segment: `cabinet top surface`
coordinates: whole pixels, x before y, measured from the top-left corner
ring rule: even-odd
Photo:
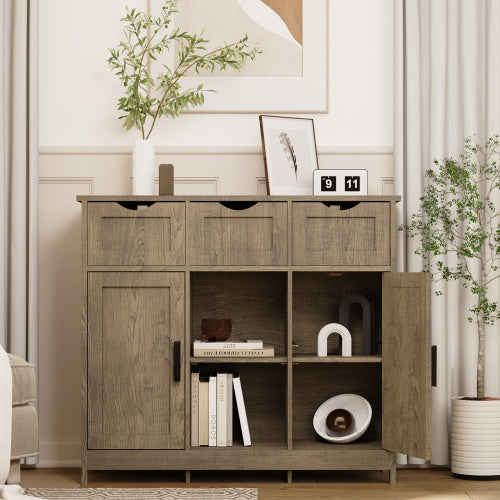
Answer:
[[[311,195],[303,196],[265,196],[267,195],[253,196],[242,195],[234,196],[180,196],[176,195],[170,196],[143,196],[121,195],[93,195],[89,196],[77,196],[77,201],[82,202],[105,202],[134,201],[139,202],[143,201],[162,202],[172,202],[197,201],[201,202],[208,201],[250,201],[267,202],[304,201],[327,202],[337,201],[376,202],[399,202],[402,197],[393,195],[391,196],[315,196]]]

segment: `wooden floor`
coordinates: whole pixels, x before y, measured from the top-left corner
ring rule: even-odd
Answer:
[[[135,472],[94,472],[89,475],[89,487],[258,487],[260,500],[275,499],[412,499],[416,500],[429,499],[500,500],[500,481],[467,481],[454,478],[448,469],[402,469],[397,472],[398,484],[391,487],[387,482],[387,473],[377,472],[295,472],[293,484],[285,484],[286,473],[192,472],[192,482],[189,486],[184,483],[183,474],[156,472],[149,473]],[[22,487],[71,488],[80,487],[80,469],[23,469],[21,476]]]

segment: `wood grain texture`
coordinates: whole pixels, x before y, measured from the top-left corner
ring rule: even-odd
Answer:
[[[209,203],[190,203],[189,209],[188,238],[190,257],[190,264],[211,266],[216,265],[248,265],[252,266],[275,265],[287,265],[287,203],[259,203],[249,208],[242,210],[234,210],[226,207],[219,203]]]
[[[109,265],[114,266],[142,266],[181,265],[185,264],[185,207],[183,203],[156,203],[149,207],[141,207],[137,210],[130,210],[114,202],[106,203],[89,203],[89,215],[88,264],[99,266]]]
[[[82,202],[106,202],[113,201],[150,202],[166,202],[191,201],[198,202],[241,201],[269,201],[273,202],[278,201],[282,202],[295,201],[311,201],[318,202],[318,197],[313,195],[303,196],[280,196],[258,195],[236,195],[210,196],[200,195],[182,196],[178,195],[170,196],[151,196],[119,195],[82,195],[77,197],[77,201]],[[371,195],[369,196],[322,196],[320,201],[348,201],[365,202],[370,201],[397,202],[401,201],[400,195]]]
[[[430,273],[384,273],[382,280],[383,307],[382,314],[383,332],[382,357],[383,423],[382,444],[385,449],[428,460],[431,458],[431,357],[430,334]]]
[[[322,265],[357,266],[380,265],[390,266],[390,203],[364,202],[347,210],[341,210],[339,206],[326,206],[321,202],[294,202],[293,207],[293,265]]]
[[[182,341],[184,336],[184,273],[89,273],[88,348],[88,434],[88,449],[125,449],[184,448],[184,377],[180,383],[172,381],[173,363],[172,356],[174,340]]]
[[[262,470],[273,469],[290,471],[367,469],[391,471],[391,481],[395,476],[393,447],[387,448],[383,424],[389,394],[404,389],[395,385],[388,391],[382,375],[400,368],[380,344],[388,338],[382,327],[382,292],[387,293],[385,276],[395,265],[395,204],[400,197],[344,197],[340,198],[290,197],[170,197],[79,197],[83,204],[83,251],[84,289],[88,291],[82,303],[84,357],[89,353],[88,369],[85,358],[82,392],[85,431],[82,452],[82,482],[88,469]],[[190,447],[190,384],[186,384],[192,365],[198,365],[203,377],[213,370],[240,372],[253,442],[250,448],[242,447],[238,421],[234,421],[235,445],[229,448]],[[178,205],[177,214],[184,225],[178,234],[188,233],[177,247],[184,260],[161,262],[168,237],[165,227],[152,248],[148,249],[160,229],[134,221],[123,230],[113,226],[104,234],[115,242],[132,231],[130,251],[125,244],[117,261],[92,265],[86,250],[95,247],[96,233],[85,228],[94,216],[85,216],[88,205],[95,206],[97,215],[116,205],[137,219],[143,214],[165,213],[163,206]],[[374,414],[370,428],[361,441],[339,447],[318,440],[311,425],[315,409],[330,396],[348,392],[361,394],[371,402]],[[349,293],[364,294],[375,306],[375,334],[379,355],[362,356],[361,309],[353,305],[353,358],[316,357],[317,333],[326,323],[337,322],[339,301]],[[201,318],[232,317],[234,339],[262,338],[265,344],[275,347],[276,358],[246,359],[203,359],[191,357],[191,341],[201,338]],[[313,217],[340,219],[342,239],[336,239],[330,227],[319,228],[318,250],[305,249],[306,261],[297,265],[295,258],[297,220],[312,209]],[[177,393],[172,379],[171,353],[165,351],[164,339],[184,341],[182,379]],[[247,210],[232,210],[220,205],[219,201],[261,201]],[[147,201],[155,204],[137,212],[124,209],[114,201]],[[423,315],[428,314],[429,297],[414,299],[412,284],[397,292],[424,306]],[[374,220],[373,239],[360,240],[363,218]],[[324,206],[322,201],[360,201],[359,205],[348,210]],[[198,261],[204,230],[211,240],[209,259]],[[402,437],[415,418],[413,414],[398,423]],[[426,349],[429,338],[417,338],[412,350]],[[310,233],[315,224],[302,221],[298,225]],[[102,252],[114,254],[113,243],[102,246]],[[411,369],[416,370],[424,361],[417,356]],[[332,338],[330,352],[337,352],[338,340]],[[429,414],[430,400],[425,401],[423,413]],[[309,257],[315,255],[322,255],[320,265]],[[342,255],[341,260],[328,261],[332,255]],[[328,276],[332,271],[343,271],[341,276]],[[399,405],[406,396],[392,397]],[[90,438],[86,438],[86,411]],[[153,394],[146,406],[140,404]],[[111,428],[119,434],[106,434]]]
[[[342,356],[330,355],[326,357],[319,357],[315,355],[309,355],[307,356],[293,356],[293,362],[298,364],[305,363],[324,363],[322,364],[331,363],[382,363],[382,356]]]
[[[275,356],[285,356],[285,345],[286,321],[287,274],[279,272],[275,273],[253,272],[244,273],[234,272],[229,273],[191,272],[191,314],[192,340],[203,340],[201,332],[201,322],[203,318],[232,318],[232,329],[231,340],[243,340],[256,339],[263,340],[264,344],[275,349]]]
[[[317,355],[317,337],[320,329],[328,323],[339,323],[339,306],[344,297],[353,293],[361,294],[371,301],[375,310],[375,339],[376,345],[380,351],[381,329],[380,321],[381,301],[381,273],[345,273],[340,276],[331,276],[327,273],[321,272],[295,272],[293,279],[293,341],[296,346],[293,350],[295,356],[308,355]],[[363,354],[363,342],[362,311],[358,305],[353,305],[351,312],[351,322],[350,331],[352,338],[352,355],[358,356]],[[331,335],[328,341],[328,354],[339,354],[339,337]]]
[[[81,315],[82,326],[81,337],[82,370],[81,387],[81,404],[82,432],[81,455],[81,480],[82,484],[87,484],[88,477],[87,470],[87,449],[88,443],[87,439],[88,435],[87,430],[87,398],[88,382],[87,378],[88,368],[87,347],[88,343],[87,326],[87,310],[88,306],[87,301],[88,279],[86,266],[87,262],[88,209],[88,204],[83,201],[82,206],[81,240],[82,242],[82,292]]]
[[[257,442],[250,447],[236,446],[225,448],[205,447],[188,450],[130,450],[125,453],[118,450],[89,450],[89,469],[94,470],[172,470],[326,470],[389,470],[394,462],[394,454],[382,449],[362,449],[347,445],[329,448],[320,452],[316,449],[288,450],[284,447],[284,440],[281,447],[275,442],[271,441],[260,446]]]

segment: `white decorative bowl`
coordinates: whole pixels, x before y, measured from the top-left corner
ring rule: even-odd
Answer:
[[[372,410],[371,406],[367,400],[361,396],[354,394],[342,394],[333,397],[324,402],[316,411],[313,420],[313,425],[317,434],[327,441],[334,443],[349,443],[361,437],[367,430],[371,421],[372,414]],[[342,409],[347,411],[353,416],[353,422],[349,429],[337,433],[333,433],[327,427],[326,422],[328,415],[336,409]]]

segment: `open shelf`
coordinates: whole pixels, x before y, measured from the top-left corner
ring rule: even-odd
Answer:
[[[293,362],[302,363],[382,363],[382,356],[346,356],[330,355],[326,357],[319,357],[315,355],[304,355],[300,356],[293,356]]]
[[[298,357],[307,356],[313,356],[317,354],[317,337],[320,330],[326,325],[332,323],[339,323],[339,310],[342,300],[352,294],[362,295],[370,302],[373,311],[372,336],[375,348],[373,353],[380,356],[381,352],[381,307],[382,273],[373,272],[343,273],[308,272],[294,272],[293,277],[293,354]],[[350,305],[350,324],[348,328],[352,338],[352,353],[354,357],[360,357],[363,353],[363,326],[362,309],[358,303]],[[340,344],[338,335],[331,335],[328,341],[328,355],[340,355]]]
[[[366,443],[376,443],[380,441],[382,436],[382,430],[381,363],[366,363],[361,370],[358,364],[345,364],[333,363],[331,364],[309,365],[300,364],[293,367],[293,443],[300,443],[299,446],[317,448],[323,446],[338,446],[340,450],[355,445],[362,446]],[[338,394],[356,394],[362,396],[369,402],[372,408],[372,420],[365,434],[357,441],[343,445],[335,445],[321,440],[315,431],[312,424],[314,415],[319,406],[329,398]]]
[[[261,362],[251,359],[252,363],[240,363],[231,358],[231,363],[204,363],[199,366],[200,380],[206,380],[211,373],[218,372],[231,372],[240,376],[242,390],[252,443],[252,447],[243,447],[242,442],[241,428],[236,403],[233,397],[233,446],[226,449],[239,447],[247,449],[252,448],[269,448],[276,446],[280,449],[286,449],[287,443],[286,425],[287,421],[286,405],[287,385],[287,371],[286,366]]]
[[[232,324],[232,334],[228,341],[241,341],[253,339],[262,340],[265,347],[273,347],[275,356],[284,357],[286,352],[287,272],[191,272],[191,343],[196,340],[204,340],[201,331],[201,323],[203,318],[231,318]],[[234,363],[245,362],[235,358],[230,361]]]
[[[250,364],[251,363],[260,363],[271,364],[276,363],[281,364],[287,362],[287,358],[284,356],[279,356],[275,357],[264,357],[260,358],[250,357],[191,357],[190,360],[191,364],[200,364],[227,363],[237,364],[242,363]]]

